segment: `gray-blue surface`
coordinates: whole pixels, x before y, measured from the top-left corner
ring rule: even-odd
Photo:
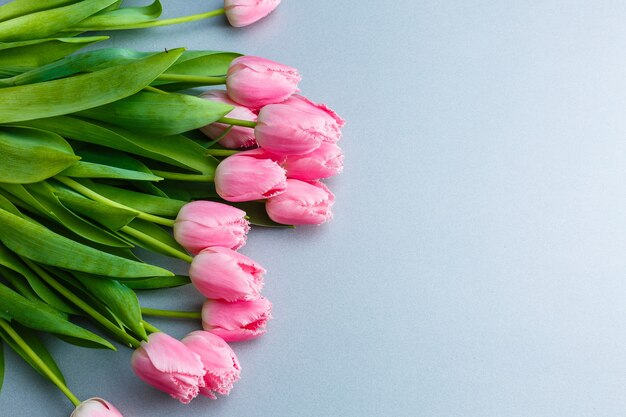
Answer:
[[[129,370],[130,351],[108,352],[74,348],[52,340],[52,348],[72,388],[82,398],[98,395],[111,400],[128,417],[446,416],[473,417],[494,416],[622,416],[626,414],[626,57],[626,5],[621,1],[546,0],[542,1],[407,1],[379,2],[286,0],[271,17],[249,28],[231,29],[219,19],[174,27],[114,34],[109,44],[147,50],[179,47],[232,50],[260,55],[298,67],[303,74],[302,93],[332,106],[348,121],[342,143],[347,158],[345,173],[329,182],[337,197],[334,222],[319,228],[253,231],[243,251],[269,269],[265,293],[274,303],[274,318],[264,339],[235,345],[244,375],[230,396],[213,401],[201,397],[185,407],[143,384]],[[72,411],[63,396],[10,353],[0,404],[0,416],[67,416]],[[145,305],[179,308],[199,306],[201,299],[190,289],[144,296]],[[168,16],[196,12],[220,2],[164,1]],[[153,322],[179,338],[195,325],[157,320]]]

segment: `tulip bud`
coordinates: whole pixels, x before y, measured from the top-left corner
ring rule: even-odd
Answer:
[[[268,104],[279,103],[285,100],[298,90],[297,86],[301,78],[297,70],[279,63],[258,57],[250,56],[243,56],[233,60],[227,72],[226,86],[228,95],[232,100],[249,108],[256,109]]]
[[[148,342],[142,342],[140,347],[132,354],[131,365],[133,370],[139,378],[156,388],[169,394],[174,398],[185,404],[189,402],[198,395],[200,388],[205,386],[203,378],[206,372],[199,356],[179,341],[163,333],[154,333],[148,336]]]
[[[218,336],[205,331],[194,331],[181,340],[182,343],[199,356],[206,372],[204,376],[205,387],[200,388],[200,394],[216,400],[215,392],[224,395],[228,395],[232,388],[234,383],[240,378],[241,367],[235,354],[228,344]]]
[[[111,404],[103,399],[99,398],[91,398],[78,405],[70,417],[123,417],[121,413]]]
[[[286,185],[286,179],[285,170],[274,161],[268,158],[266,153],[256,150],[251,150],[238,153],[223,160],[218,166],[215,172],[215,188],[219,196],[228,201],[237,202],[258,200],[272,197],[284,192]]]
[[[282,104],[287,104],[295,108],[319,114],[325,117],[327,125],[332,125],[334,129],[339,131],[345,124],[345,121],[333,110],[326,105],[315,103],[303,96],[298,94],[294,94]],[[342,135],[340,131],[338,136]]]
[[[340,173],[343,169],[343,162],[344,156],[340,147],[333,143],[322,143],[319,148],[308,154],[302,155],[288,155],[282,166],[287,170],[287,177],[290,178],[308,181],[331,177]]]
[[[199,129],[210,138],[214,139],[222,137],[219,141],[220,145],[230,149],[250,148],[256,145],[256,143],[253,129],[247,127],[237,126],[233,126],[225,136],[224,133],[230,126],[222,123],[213,123]],[[234,108],[226,117],[237,119],[256,122],[258,116],[248,108],[240,105],[230,100],[225,91],[219,90],[210,90],[200,95],[201,98],[226,104],[233,106]]]
[[[287,179],[287,190],[283,193],[266,201],[266,210],[270,218],[277,223],[296,225],[315,224],[319,225],[332,218],[331,208],[334,202],[334,196],[324,184],[318,181],[312,182],[305,182],[294,179]]]
[[[178,215],[173,228],[174,236],[177,242],[190,252],[194,254],[210,246],[220,246],[236,250],[245,244],[247,233],[250,227],[248,222],[245,218],[245,212],[234,207],[221,203],[205,201],[194,201],[183,206]]]
[[[256,338],[266,333],[266,325],[271,316],[272,303],[263,296],[255,300],[245,301],[228,302],[220,300],[207,300],[204,304],[202,310],[202,325],[205,330],[219,336],[228,342],[234,342],[243,341]]]
[[[224,0],[224,4],[225,14],[230,24],[235,27],[241,27],[249,25],[263,18],[273,11],[280,3],[280,0]]]
[[[250,300],[258,298],[263,285],[263,279],[264,269],[251,259],[232,250],[220,247],[211,247],[200,252],[192,261],[189,273],[192,282],[198,291],[208,298],[231,301],[244,300]]]
[[[327,113],[311,106],[307,108],[300,105],[295,106],[286,103],[268,105],[262,108],[259,113],[255,133],[257,144],[269,152],[279,155],[298,155],[310,153],[316,149],[324,142],[335,143],[341,138],[341,131],[338,122]]]

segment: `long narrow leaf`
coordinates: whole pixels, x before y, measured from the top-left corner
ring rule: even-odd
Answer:
[[[93,36],[95,37],[59,38],[50,38],[8,43],[0,43],[0,66],[7,67],[21,68],[24,70],[29,70],[42,65],[45,65],[69,55],[78,50],[94,43],[109,39],[109,36]]]
[[[141,7],[126,7],[111,11],[96,14],[82,21],[78,24],[73,26],[72,29],[77,30],[91,31],[96,30],[107,30],[107,27],[129,25],[146,22],[159,18],[162,12],[162,6],[160,0],[155,0],[152,4]]]

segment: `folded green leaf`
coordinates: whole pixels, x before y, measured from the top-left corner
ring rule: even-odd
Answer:
[[[167,70],[163,75],[174,74],[187,75],[205,77],[225,77],[232,60],[242,55],[241,54],[232,52],[210,51],[186,51],[174,65]],[[151,85],[167,91],[176,91],[206,85],[206,83],[198,82],[194,83],[190,82],[180,82],[169,80],[156,79]]]
[[[159,181],[163,179],[155,175],[137,171],[124,169],[88,162],[80,161],[61,172],[61,175],[70,177],[83,178],[101,178],[122,179],[148,181]]]
[[[84,74],[52,81],[0,89],[0,123],[8,123],[61,115],[76,112],[103,105],[129,96],[141,90],[177,60],[183,49],[178,49],[158,54],[126,64],[108,68],[88,74]]]
[[[47,228],[16,216],[4,210],[0,210],[0,224],[2,228],[0,239],[6,246],[14,252],[24,257],[43,264],[57,267],[113,277],[131,277],[165,276],[174,274],[160,267],[133,261],[103,252],[82,244],[53,232]]]
[[[2,21],[32,13],[57,7],[64,6],[68,4],[75,3],[81,0],[47,0],[43,1],[23,0],[14,0],[4,5],[0,6],[0,21]]]
[[[5,67],[21,68],[24,70],[29,70],[35,67],[48,64],[69,55],[78,50],[91,44],[105,40],[109,38],[108,36],[95,36],[93,37],[80,37],[74,38],[68,37],[39,39],[27,41],[4,43],[0,43],[0,66]],[[14,70],[12,73],[7,75],[16,75]],[[24,72],[19,70],[17,73]]]
[[[159,137],[152,135],[134,133],[112,125],[79,119],[75,117],[60,116],[49,118],[20,122],[19,126],[27,126],[51,131],[67,138],[115,149],[206,174],[213,174],[219,162],[216,158],[203,156],[205,149],[198,144],[182,135]]]
[[[189,284],[191,283],[190,278],[187,276],[177,275],[173,277],[152,277],[120,281],[133,290],[147,290],[171,288]]]
[[[159,0],[155,0],[151,5],[140,7],[130,7],[120,8],[116,10],[98,13],[88,18],[73,26],[72,29],[85,31],[104,30],[111,26],[120,26],[129,25],[147,22],[158,18],[162,12],[162,6]]]
[[[102,10],[116,2],[118,0],[84,0],[77,3],[42,11],[31,13],[0,22],[0,41],[17,41],[44,38],[55,34],[66,28],[73,26],[92,15]]]
[[[31,183],[41,181],[57,174],[75,163],[79,158],[74,154],[70,145],[60,136],[53,133],[30,128],[0,126],[0,182],[9,183]]]
[[[148,92],[141,92],[132,96],[98,107],[91,108],[76,114],[80,116],[103,121],[131,130],[138,131],[143,133],[164,136],[178,134],[190,130],[200,128],[216,121],[230,112],[234,108],[229,105],[183,94],[163,94]]]
[[[115,280],[95,276],[76,272],[73,274],[87,289],[92,294],[108,307],[115,316],[129,329],[142,338],[148,338],[142,323],[142,318],[140,305],[135,292],[126,286]]]
[[[91,345],[115,350],[115,348],[106,340],[70,322],[39,308],[37,304],[29,300],[3,285],[0,285],[0,310],[3,315],[29,328],[66,336],[87,342]]]

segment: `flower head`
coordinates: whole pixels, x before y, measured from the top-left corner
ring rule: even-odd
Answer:
[[[105,400],[100,398],[91,398],[78,405],[70,417],[123,417],[121,413],[111,404]]]
[[[228,130],[229,126],[225,124],[216,122],[208,125],[200,129],[204,134],[213,139],[221,138],[219,141],[220,145],[230,149],[240,149],[254,147],[256,143],[253,129],[246,127],[238,126],[234,126]],[[210,90],[200,95],[200,97],[209,100],[231,105],[234,109],[226,117],[256,122],[258,116],[248,108],[236,103],[229,98],[225,91],[219,90]]]
[[[252,109],[257,109],[267,104],[280,103],[297,91],[301,76],[296,69],[264,58],[252,56],[243,56],[233,60],[227,72],[226,84],[228,96],[234,101]]]
[[[315,150],[309,154],[299,155],[288,155],[282,166],[287,170],[287,177],[301,180],[308,181],[331,177],[340,173],[343,169],[343,162],[344,156],[340,147],[333,143],[328,143],[324,142]]]
[[[266,210],[270,218],[277,223],[297,225],[314,224],[321,224],[332,218],[332,214],[331,209],[334,202],[334,196],[324,184],[318,181],[310,182],[306,182],[294,179],[287,179],[287,190],[283,193],[266,201]]]
[[[198,395],[199,389],[205,386],[204,377],[206,372],[199,356],[179,341],[163,333],[155,333],[148,335],[148,342],[142,342],[140,347],[133,354],[131,360],[131,366],[139,378],[156,388],[169,394],[174,398],[186,404]]]
[[[280,3],[281,0],[225,0],[224,3],[225,14],[230,24],[235,27],[241,27],[249,25],[263,18],[273,11]]]
[[[203,328],[207,331],[219,336],[228,342],[234,342],[243,341],[256,338],[266,333],[266,325],[271,316],[272,303],[263,296],[255,300],[228,302],[221,300],[207,300],[204,304],[202,310],[202,318]]]
[[[247,233],[250,227],[248,222],[245,218],[245,212],[234,207],[221,203],[206,201],[195,201],[185,205],[179,212],[173,228],[174,236],[178,243],[194,254],[210,246],[220,246],[237,250],[245,244]]]
[[[269,198],[284,192],[286,185],[286,179],[285,170],[261,151],[256,149],[238,153],[223,160],[218,166],[215,173],[215,185],[217,193],[225,200],[235,202],[250,201]]]
[[[222,339],[214,334],[204,331],[194,331],[180,341],[199,356],[206,372],[204,376],[204,380],[205,386],[199,389],[201,394],[216,400],[215,392],[224,395],[228,395],[234,384],[240,377],[241,367],[235,354],[228,344]]]
[[[265,271],[261,266],[251,259],[235,251],[220,247],[211,247],[200,252],[193,260],[189,272],[192,283],[205,297],[213,299],[221,299],[229,301],[250,300],[258,298],[263,285],[263,275]]]

